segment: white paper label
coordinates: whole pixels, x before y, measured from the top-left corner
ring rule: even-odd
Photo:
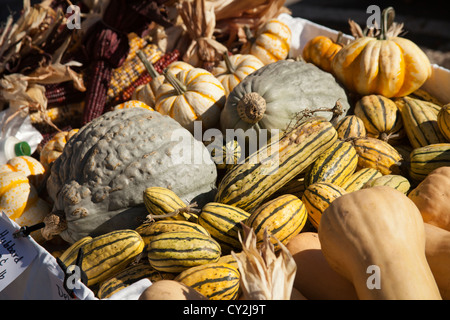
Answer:
[[[14,238],[13,233],[18,230],[18,226],[10,220],[4,212],[0,212],[0,292],[19,276],[30,264],[37,255],[37,251],[31,242],[25,238]]]

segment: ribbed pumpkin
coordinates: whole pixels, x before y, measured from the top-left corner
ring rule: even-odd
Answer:
[[[249,31],[250,30],[246,28],[248,41],[242,50],[242,53],[248,53],[253,55],[260,59],[265,65],[281,60],[286,59],[289,53],[291,42],[292,33],[289,27],[283,22],[277,19],[270,19],[258,30],[256,35],[253,37]]]
[[[119,104],[114,107],[113,106],[113,110],[121,109],[125,109],[139,107],[150,110],[150,111],[154,111],[154,109],[147,104],[139,100],[130,100],[123,103]]]
[[[205,69],[199,68],[195,68],[188,70],[183,70],[174,76],[170,71],[165,74],[165,81],[158,89],[155,96],[155,110],[163,114],[171,117],[192,133],[194,132],[194,121],[201,121],[204,130],[217,126],[220,116],[220,114],[225,102],[225,89],[217,78]]]
[[[368,95],[361,98],[355,105],[354,113],[363,121],[367,134],[367,136],[380,139],[384,141],[392,142],[400,139],[404,137],[405,133],[403,129],[403,124],[401,115],[396,104],[392,100],[380,95]]]
[[[65,145],[66,145],[67,141],[79,131],[79,129],[71,129],[73,130],[59,132],[54,135],[50,140],[45,143],[40,153],[40,161],[46,170],[48,170],[51,163],[52,163],[61,155]]]
[[[342,48],[336,55],[332,62],[333,73],[348,89],[361,95],[380,94],[388,98],[405,96],[420,88],[427,79],[431,76],[432,70],[430,62],[425,53],[412,41],[398,36],[398,31],[391,36],[387,34],[389,29],[388,21],[394,21],[394,8],[390,7],[383,11],[381,25],[381,32],[377,37],[363,36],[356,39]]]
[[[306,62],[310,62],[314,64],[323,70],[328,72],[332,72],[332,61],[339,50],[340,51],[344,45],[340,42],[342,35],[341,31],[337,36],[337,38],[335,41],[327,36],[320,35],[315,37],[311,39],[306,43],[302,52],[302,55]]]
[[[0,173],[7,172],[20,172],[24,174],[35,187],[39,188],[44,179],[44,177],[46,170],[41,162],[30,156],[20,156],[9,159],[6,164],[0,166]]]
[[[35,187],[30,182],[26,175],[22,172],[6,172],[0,173],[0,208],[9,218],[21,226],[30,226],[42,222],[47,214],[51,211],[51,206],[45,201],[39,197]],[[44,241],[39,230],[31,232],[31,236],[38,242]]]
[[[235,86],[239,83],[248,75],[264,66],[264,65],[256,56],[249,54],[236,54],[229,56],[228,54],[224,54],[224,59],[220,61],[218,65],[212,69],[212,74],[217,77],[222,84],[225,89],[227,96],[233,90]]]

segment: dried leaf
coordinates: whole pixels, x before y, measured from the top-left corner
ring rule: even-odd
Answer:
[[[279,245],[281,250],[278,255],[275,253],[274,246],[270,240],[271,236],[268,235],[267,228],[265,231],[262,245],[258,248],[256,235],[253,229],[243,224],[244,240],[239,233],[239,239],[242,244],[242,252],[238,255],[232,251],[232,255],[236,259],[241,275],[241,285],[243,293],[243,298],[249,300],[290,300],[292,289],[297,268],[296,264],[292,256],[286,247],[275,238]]]

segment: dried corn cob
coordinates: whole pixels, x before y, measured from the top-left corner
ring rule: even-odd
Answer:
[[[134,57],[125,61],[122,66],[118,68],[113,70],[107,95],[108,101],[112,101],[115,97],[119,96],[124,89],[128,87],[139,78],[141,74],[145,71],[145,67],[138,57],[134,53]],[[163,52],[154,44],[150,44],[141,50],[145,55],[147,59],[153,63],[157,61],[163,56]]]
[[[85,93],[78,90],[74,88],[72,82],[63,82],[65,83],[51,84],[45,85],[45,95],[47,99],[48,104],[60,104],[77,102],[83,100]]]
[[[144,70],[137,80],[132,83],[119,95],[113,100],[113,104],[115,105],[121,102],[129,100],[132,96],[133,92],[141,85],[144,85],[150,82],[152,78],[146,69]],[[162,74],[165,68],[173,62],[177,61],[180,57],[180,53],[176,48],[174,51],[165,54],[155,63],[153,65],[158,74]]]

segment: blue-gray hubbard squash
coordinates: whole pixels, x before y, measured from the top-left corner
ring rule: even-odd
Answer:
[[[135,229],[148,213],[143,203],[143,193],[146,188],[153,186],[164,187],[173,190],[186,204],[195,201],[199,204],[211,201],[216,191],[215,183],[217,176],[216,167],[204,145],[172,118],[141,108],[130,108],[108,112],[84,126],[79,132],[68,141],[61,156],[53,163],[47,183],[47,190],[54,203],[53,211],[46,219],[46,227],[42,230],[47,239],[58,233],[64,240],[72,243],[85,236],[105,233],[117,229]]]

